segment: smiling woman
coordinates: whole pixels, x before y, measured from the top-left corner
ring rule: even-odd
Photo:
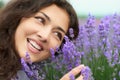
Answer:
[[[67,32],[69,24],[69,18],[67,12],[53,4],[48,7],[42,9],[37,13],[31,17],[29,18],[22,18],[21,22],[20,23],[17,28],[16,32],[15,33],[15,42],[16,46],[15,46],[17,50],[21,57],[25,57],[25,52],[28,51],[32,61],[34,62],[43,60],[49,57],[50,56],[49,52],[50,48],[54,48],[60,45],[66,32]],[[54,13],[54,10],[58,12],[59,13]]]
[[[28,53],[32,62],[39,62],[48,58],[51,56],[50,52],[50,48],[52,48],[54,49],[59,46],[63,43],[63,39],[66,34],[69,38],[69,34],[68,30],[69,28],[73,28],[74,32],[74,36],[73,38],[74,40],[77,36],[79,31],[78,26],[78,20],[75,12],[72,6],[65,0],[13,0],[9,2],[0,14],[0,65],[0,80],[8,80],[13,79],[13,80],[17,77],[16,76],[20,78],[17,80],[20,80],[22,77],[22,80],[29,80],[27,75],[23,77],[23,74],[27,74],[22,70],[21,59],[21,58],[25,58],[23,59],[26,60],[26,52]],[[60,79],[63,80],[69,80],[69,75],[71,74],[75,75],[79,74],[82,67],[85,67],[82,65],[80,65],[69,72],[64,76]],[[80,80],[82,79],[82,75],[81,75],[77,77],[77,80],[79,79]]]

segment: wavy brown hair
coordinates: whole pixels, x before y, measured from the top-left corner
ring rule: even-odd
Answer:
[[[72,6],[65,0],[11,0],[4,8],[1,12],[0,15],[0,80],[6,80],[10,79],[14,76],[16,75],[17,71],[21,69],[21,67],[20,58],[15,49],[15,44],[14,37],[16,29],[20,22],[21,18],[25,17],[29,17],[33,15],[39,11],[41,9],[49,6],[53,4],[55,4],[59,7],[63,9],[68,13],[70,21],[69,24],[69,28],[73,28],[74,32],[74,38],[76,38],[78,34],[78,21],[77,16]],[[69,33],[66,34],[69,35]]]

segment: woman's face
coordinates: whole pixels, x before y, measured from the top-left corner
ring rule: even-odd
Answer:
[[[50,48],[56,49],[55,48],[59,46],[60,46],[64,36],[68,29],[69,23],[69,18],[67,12],[57,6],[53,4],[53,5],[50,6],[42,9],[32,17],[28,18],[22,18],[15,33],[15,46],[17,51],[20,56],[21,57],[25,58],[26,52],[28,52],[30,56],[32,62],[35,62],[43,60],[49,57],[50,57]]]

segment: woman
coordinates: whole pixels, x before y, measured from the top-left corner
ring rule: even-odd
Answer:
[[[31,61],[34,62],[38,62],[47,59],[49,56],[50,58],[50,48],[56,49],[55,48],[55,47],[60,46],[62,42],[65,35],[69,36],[68,30],[69,28],[73,28],[74,32],[74,38],[76,38],[78,34],[78,22],[76,14],[74,10],[70,4],[65,0],[12,0],[3,10],[0,15],[0,80],[9,80],[13,78],[21,68],[20,58],[25,58],[25,53],[28,52],[30,56]],[[64,76],[60,79],[63,80],[69,80],[69,74],[71,74],[76,75],[80,73],[80,69],[85,66],[81,65],[80,65],[69,72]],[[81,80],[83,76],[79,76],[76,80]]]

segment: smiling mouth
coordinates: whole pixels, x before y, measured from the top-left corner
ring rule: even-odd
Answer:
[[[35,41],[28,38],[27,37],[27,42],[35,49],[39,51],[42,51],[43,49],[42,45],[41,45]]]

